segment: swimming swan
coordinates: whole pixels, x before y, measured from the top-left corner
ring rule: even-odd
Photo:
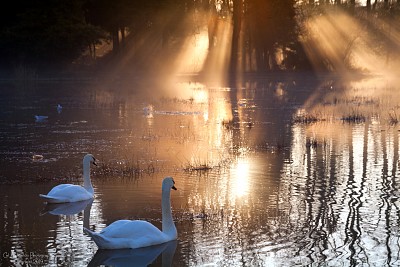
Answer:
[[[48,203],[64,203],[81,201],[93,198],[94,194],[94,190],[90,178],[90,163],[96,164],[96,159],[90,154],[86,154],[83,159],[83,172],[84,184],[83,186],[70,184],[61,184],[54,187],[51,190],[47,195],[40,194],[39,196],[44,199]]]
[[[91,236],[94,241],[100,249],[117,249],[130,248],[132,249],[144,247],[160,244],[177,239],[177,231],[172,216],[170,200],[170,193],[171,189],[177,190],[174,185],[175,183],[172,177],[165,177],[162,183],[162,231],[149,222],[141,220],[119,220],[114,222],[104,229],[99,233],[94,232],[84,227],[84,232]]]

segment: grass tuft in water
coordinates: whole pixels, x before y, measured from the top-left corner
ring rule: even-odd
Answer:
[[[300,115],[296,115],[293,119],[293,122],[299,124],[309,124],[317,122],[323,120],[312,114],[298,114]]]
[[[146,164],[142,164],[138,161],[134,162],[127,162],[122,160],[120,161],[111,161],[106,163],[102,163],[96,170],[96,174],[99,176],[110,176],[133,177],[137,177],[143,174],[151,174],[155,173],[156,169],[154,165],[150,162]]]
[[[189,163],[188,165],[184,167],[184,171],[189,172],[205,172],[209,171],[213,169],[213,166],[210,165],[206,163],[202,164],[193,164]]]
[[[186,172],[190,172],[205,173],[211,171],[216,171],[214,170],[220,171],[221,169],[225,169],[229,167],[232,161],[231,157],[220,160],[218,163],[213,163],[209,161],[200,161],[202,160],[190,161],[188,160],[186,164],[182,169]]]
[[[222,125],[225,129],[230,130],[234,129],[234,122],[231,118],[231,120],[224,120],[222,121]]]
[[[344,116],[340,119],[344,122],[351,123],[362,123],[366,121],[366,117],[363,115],[359,113],[353,112],[353,113],[347,116]]]
[[[327,145],[327,141],[325,139],[321,141],[316,140],[318,139],[312,138],[307,138],[306,143],[306,147],[309,148],[318,149],[316,148],[323,146],[321,147],[326,147]]]
[[[395,110],[391,110],[393,111],[389,112],[389,124],[391,125],[395,125],[399,123],[399,119],[397,114]]]
[[[318,141],[315,139],[313,139],[307,138],[306,143],[306,147],[309,148],[314,148],[314,149],[318,147]]]

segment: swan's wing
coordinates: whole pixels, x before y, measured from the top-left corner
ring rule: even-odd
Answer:
[[[54,191],[52,189],[48,194],[48,195],[53,196],[64,196],[68,197],[77,196],[81,196],[79,195],[85,196],[88,194],[90,194],[86,189],[81,186],[77,185],[71,185],[60,188]]]
[[[126,224],[130,224],[128,223],[132,221],[130,220],[117,220],[119,221],[115,221],[109,225],[100,232],[100,234],[107,235],[113,236],[112,235],[112,233],[118,229],[122,229]]]
[[[63,184],[55,187],[47,194],[47,196],[50,200],[54,200],[53,201],[49,203],[55,203],[54,199],[58,200],[58,202],[74,202],[89,199],[93,197],[93,194],[89,193],[86,189],[81,186],[77,185],[67,184]]]
[[[104,229],[100,234],[109,238],[127,238],[135,240],[135,239],[142,238],[145,236],[149,236],[149,237],[153,236],[157,237],[164,234],[156,227],[152,224],[146,221],[138,220],[120,220],[115,222],[114,222]]]
[[[47,195],[53,195],[58,193],[56,192],[62,192],[62,191],[67,189],[67,188],[76,186],[78,185],[68,184],[62,184],[58,185],[52,188]]]

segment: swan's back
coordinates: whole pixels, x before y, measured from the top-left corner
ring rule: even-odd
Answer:
[[[90,199],[94,196],[84,188],[82,186],[70,184],[63,184],[56,186],[50,190],[51,191],[46,195],[51,198],[56,199],[63,200],[66,202],[73,202]]]
[[[62,184],[58,185],[52,188],[47,195],[54,195],[61,191],[66,189],[72,186],[75,186],[72,184]]]
[[[77,185],[72,185],[71,183],[71,185],[60,187],[62,188],[56,188],[56,187],[51,190],[48,195],[67,195],[71,196],[76,195],[85,195],[88,193],[89,193],[86,189],[81,186]],[[57,190],[54,190],[55,189]]]
[[[135,239],[142,238],[145,236],[152,238],[163,237],[166,235],[152,224],[146,221],[140,220],[119,220],[114,222],[100,232],[100,234],[104,236],[110,238],[128,238]]]

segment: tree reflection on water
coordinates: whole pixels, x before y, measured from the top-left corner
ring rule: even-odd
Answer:
[[[398,190],[399,126],[388,121],[389,110],[397,110],[397,96],[384,86],[377,90],[366,83],[341,82],[336,80],[268,77],[263,79],[243,81],[229,87],[212,87],[198,82],[178,83],[176,92],[182,92],[182,97],[158,96],[125,92],[116,95],[101,87],[81,92],[82,97],[63,104],[63,112],[58,114],[49,97],[39,99],[31,92],[34,104],[51,106],[49,121],[39,125],[23,116],[36,106],[19,99],[22,108],[17,109],[2,99],[0,107],[4,114],[14,114],[0,123],[2,140],[0,164],[7,167],[1,175],[15,182],[0,186],[2,213],[0,220],[1,251],[6,253],[0,264],[25,264],[24,254],[46,255],[48,265],[56,265],[59,260],[76,265],[87,265],[97,252],[96,246],[82,232],[83,223],[98,231],[116,219],[145,219],[160,227],[159,183],[164,176],[173,175],[179,189],[172,197],[173,212],[179,236],[173,260],[174,267],[212,264],[233,266],[244,265],[274,266],[327,264],[332,265],[396,265],[399,259],[399,225]],[[40,216],[44,206],[36,196],[72,173],[81,173],[80,166],[73,165],[81,159],[81,151],[89,151],[98,157],[102,165],[92,171],[96,195],[88,223],[80,213],[74,215]],[[352,112],[366,116],[364,121],[341,119]],[[43,161],[32,161],[32,155],[43,154]],[[311,116],[304,119],[293,120],[294,116]],[[158,255],[153,265],[162,264]],[[14,124],[13,120],[22,120],[24,124]]]

